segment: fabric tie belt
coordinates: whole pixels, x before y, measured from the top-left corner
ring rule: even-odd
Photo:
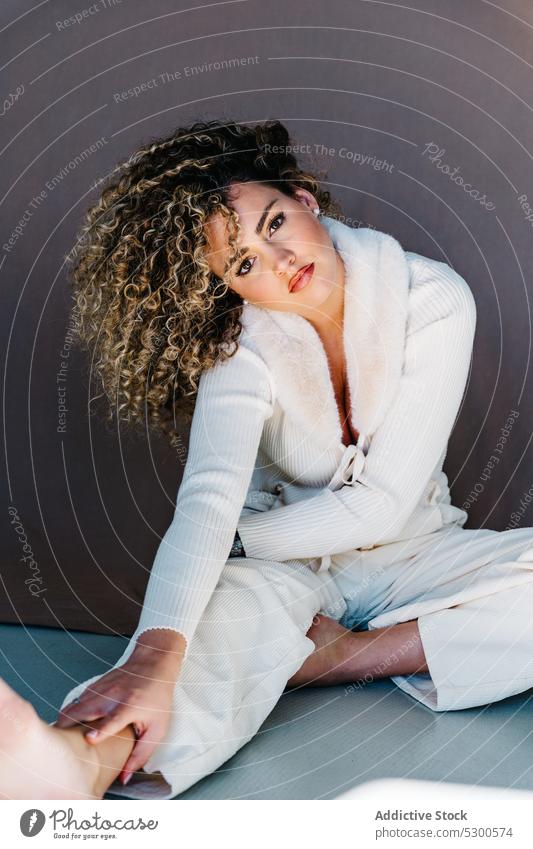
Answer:
[[[365,455],[360,444],[361,438],[357,444],[351,444],[345,447],[344,453],[338,466],[328,485],[329,489],[335,490],[345,485],[352,485],[357,479],[364,466],[365,460]]]
[[[351,444],[346,446],[340,462],[334,474],[328,484],[327,488],[335,491],[344,486],[352,486],[358,478],[365,464],[365,456],[362,446],[364,442],[364,435],[360,434],[357,444]],[[318,572],[326,571],[330,568],[331,562],[331,556],[327,554],[320,557],[312,559],[308,565],[313,571]]]

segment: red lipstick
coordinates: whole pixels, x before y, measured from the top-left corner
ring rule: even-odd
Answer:
[[[291,279],[289,286],[289,291],[292,293],[301,290],[308,284],[312,277],[314,272],[314,263],[310,263],[299,270]]]

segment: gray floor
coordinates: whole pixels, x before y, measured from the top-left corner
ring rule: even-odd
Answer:
[[[285,693],[254,739],[218,770],[176,799],[303,799],[332,798],[349,788],[372,779],[395,777],[533,789],[533,690],[488,707],[438,714],[422,706],[385,680],[348,692],[342,687],[310,689]],[[107,669],[120,655],[126,643],[120,638],[34,627],[0,625],[0,676],[34,704],[42,718],[51,723],[66,691],[78,682]]]

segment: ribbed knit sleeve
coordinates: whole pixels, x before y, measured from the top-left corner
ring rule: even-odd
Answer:
[[[262,359],[241,344],[236,354],[201,375],[190,433],[188,456],[176,503],[174,517],[159,546],[151,572],[140,618],[134,637],[151,628],[169,628],[181,633],[187,641],[185,656],[198,623],[214,590],[231,549],[238,520],[253,471],[264,422],[273,412],[274,389],[270,374]]]
[[[475,300],[465,280],[445,263],[411,254],[409,299],[403,370],[397,392],[382,423],[374,433],[362,468],[355,481],[335,491],[326,488],[309,498],[264,512],[247,515],[239,519],[238,528],[247,555],[278,560],[321,556],[343,552],[349,549],[375,545],[393,538],[403,527],[419,500],[446,446],[460,407],[469,371],[476,319]]]

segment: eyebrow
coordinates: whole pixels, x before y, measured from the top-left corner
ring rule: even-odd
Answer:
[[[262,213],[257,224],[254,232],[258,235],[260,234],[262,230],[267,216],[269,211],[274,204],[278,202],[279,198],[274,198],[267,204]],[[235,265],[238,261],[243,255],[249,251],[249,248],[247,246],[242,248],[238,251],[237,255],[234,261],[228,269],[229,272]]]

